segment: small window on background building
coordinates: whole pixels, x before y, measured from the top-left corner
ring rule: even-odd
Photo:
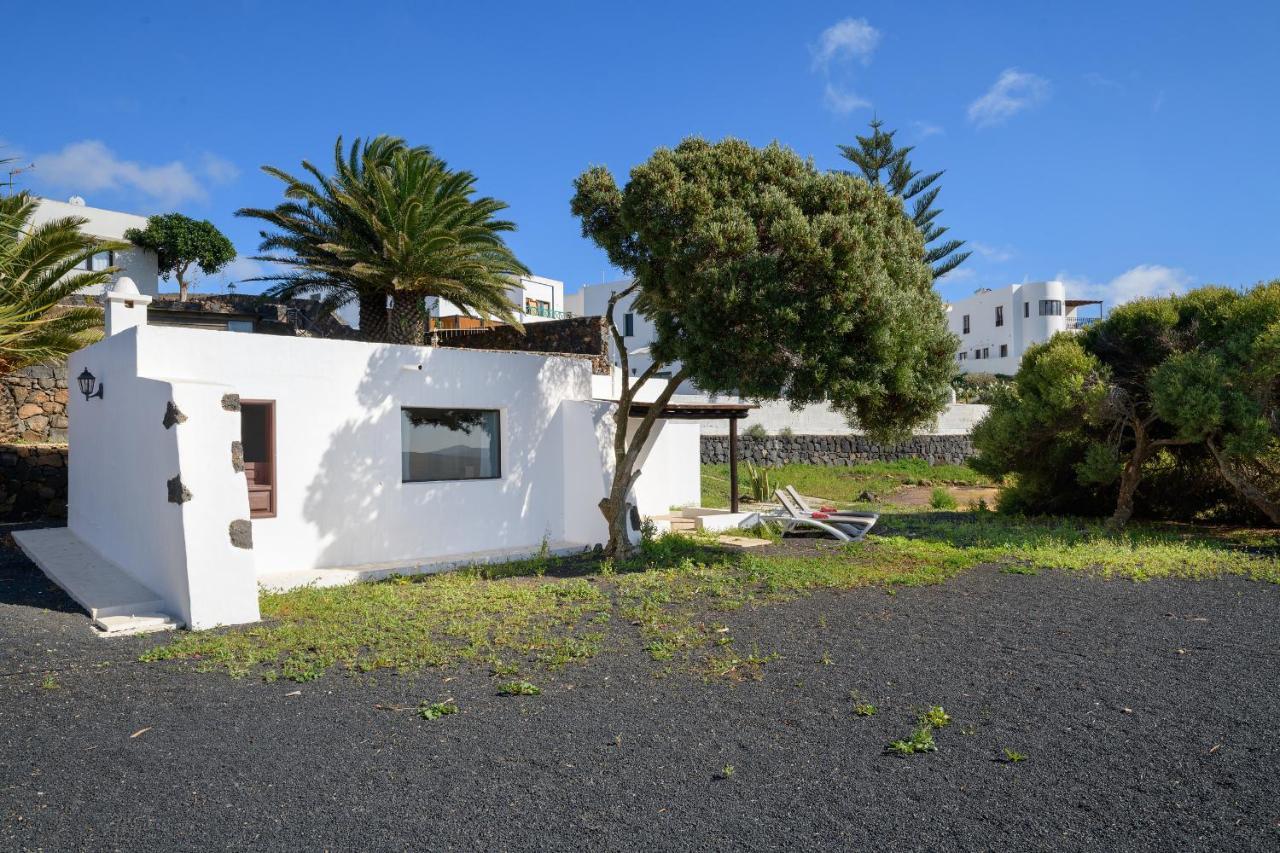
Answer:
[[[981,359],[981,350],[979,349],[975,349],[974,352],[974,358],[977,359]]]
[[[989,348],[983,348],[982,353],[982,359],[989,359]]]
[[[957,358],[960,362],[966,360],[967,356],[967,352],[962,351],[957,354]]]
[[[1004,323],[1003,306],[996,306],[995,311],[995,325],[998,327],[1003,326]]]
[[[79,264],[77,268],[84,271],[102,271],[114,265],[114,251],[108,251],[95,254],[85,259]]]
[[[419,482],[449,480],[491,479],[500,477],[500,420],[498,410],[402,408],[402,482]]]
[[[970,334],[970,315],[963,315],[962,323],[963,327],[963,334]]]
[[[1002,359],[1008,356],[1008,344],[1004,345],[1000,345],[1000,349],[999,354]]]
[[[1030,314],[1029,313],[1029,302],[1024,302],[1024,318],[1029,318]]]
[[[634,335],[634,313],[626,313],[624,316],[623,335],[628,337]]]
[[[1062,302],[1059,300],[1039,300],[1039,316],[1058,316],[1062,315]]]

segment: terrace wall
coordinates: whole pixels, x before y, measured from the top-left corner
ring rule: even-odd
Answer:
[[[739,434],[739,460],[757,465],[808,464],[827,466],[846,466],[870,462],[888,462],[915,458],[924,459],[933,464],[947,463],[960,464],[975,453],[969,435],[918,435],[899,445],[881,445],[859,435],[800,435],[757,438]],[[702,464],[728,463],[729,436],[702,435],[700,453]]]

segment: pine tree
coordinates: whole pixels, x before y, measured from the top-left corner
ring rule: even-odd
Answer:
[[[930,247],[948,231],[947,227],[936,224],[935,220],[942,210],[932,208],[941,188],[934,183],[945,173],[941,171],[923,175],[912,167],[909,156],[914,146],[896,148],[893,139],[896,131],[885,132],[879,118],[870,122],[871,136],[856,136],[858,145],[839,145],[842,155],[858,167],[862,176],[872,185],[882,185],[892,194],[912,204],[910,217],[923,236],[926,245],[924,259],[932,268],[935,280],[954,269],[971,255],[970,251],[958,252],[965,241],[951,239]]]

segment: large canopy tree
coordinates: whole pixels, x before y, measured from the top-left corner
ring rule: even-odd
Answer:
[[[924,237],[925,248],[924,261],[932,266],[934,278],[940,278],[964,262],[971,255],[969,251],[959,252],[965,241],[950,239],[937,243],[949,229],[935,222],[942,210],[933,207],[941,188],[935,184],[945,171],[923,174],[912,166],[909,157],[915,146],[897,147],[894,142],[895,131],[885,131],[879,118],[870,122],[871,132],[870,136],[856,136],[857,145],[838,145],[843,156],[857,166],[862,177],[870,183],[883,185],[892,194],[912,203],[911,218]]]
[[[943,306],[932,288],[932,273],[923,260],[923,239],[895,198],[847,174],[818,171],[811,162],[776,144],[759,149],[734,138],[715,143],[690,138],[673,149],[660,149],[633,170],[622,188],[605,167],[592,167],[577,178],[571,208],[582,221],[583,233],[606,251],[612,263],[634,276],[632,285],[611,298],[607,314],[622,365],[623,385],[615,418],[615,478],[601,509],[609,523],[611,554],[627,550],[627,495],[639,473],[634,467],[659,411],[687,378],[708,392],[737,393],[752,399],[787,400],[797,405],[828,401],[874,436],[893,440],[935,416],[945,405],[957,340],[947,331]],[[632,384],[625,347],[612,315],[617,298],[635,292],[637,309],[654,321],[657,336],[651,347],[652,365]],[[644,418],[628,432],[636,388],[671,368],[672,374]]]
[[[512,276],[529,273],[503,241],[503,233],[515,231],[514,223],[494,217],[507,206],[496,199],[475,196],[476,177],[467,171],[453,171],[426,147],[409,147],[400,139],[382,136],[363,144],[357,139],[346,154],[340,137],[335,146],[334,175],[328,176],[306,161],[303,166],[314,180],[309,182],[267,166],[266,171],[284,182],[287,201],[270,210],[244,209],[237,214],[265,220],[277,230],[262,232],[261,259],[281,265],[286,271],[264,277],[278,282],[270,292],[279,296],[320,295],[336,305],[358,300],[361,330],[369,339],[421,345],[426,333],[426,297],[446,298],[465,313],[494,318],[519,326],[509,292]]]
[[[191,285],[190,270],[193,265],[206,275],[216,274],[236,257],[236,251],[232,243],[209,221],[192,219],[179,213],[150,216],[145,229],[130,229],[124,234],[127,240],[157,253],[159,274],[164,278],[176,277],[179,287],[179,299],[185,302]]]
[[[88,220],[77,217],[54,219],[37,226],[30,225],[38,203],[25,191],[0,198],[0,376],[45,360],[63,357],[91,342],[102,322],[100,309],[60,304],[86,288],[108,284],[115,269],[85,271],[86,262],[98,253],[125,249],[129,244],[101,240],[80,230]]]
[[[1221,504],[1224,490],[1280,524],[1280,281],[1244,293],[1221,287],[1205,287],[1182,296],[1140,300],[1119,307],[1079,335],[1062,334],[1026,352],[1012,389],[1000,397],[973,433],[977,467],[994,475],[1017,474],[1005,505],[1024,511],[1101,511],[1106,500],[1112,501],[1111,526],[1122,527],[1138,510],[1187,518]],[[1144,485],[1154,477],[1157,483],[1143,495]]]

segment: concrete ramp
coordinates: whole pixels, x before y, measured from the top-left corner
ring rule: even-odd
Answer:
[[[12,534],[19,547],[48,577],[89,613],[95,626],[104,636],[142,633],[177,628],[179,623],[164,612],[164,604],[160,596],[128,575],[116,565],[103,558],[66,527],[17,531]]]

